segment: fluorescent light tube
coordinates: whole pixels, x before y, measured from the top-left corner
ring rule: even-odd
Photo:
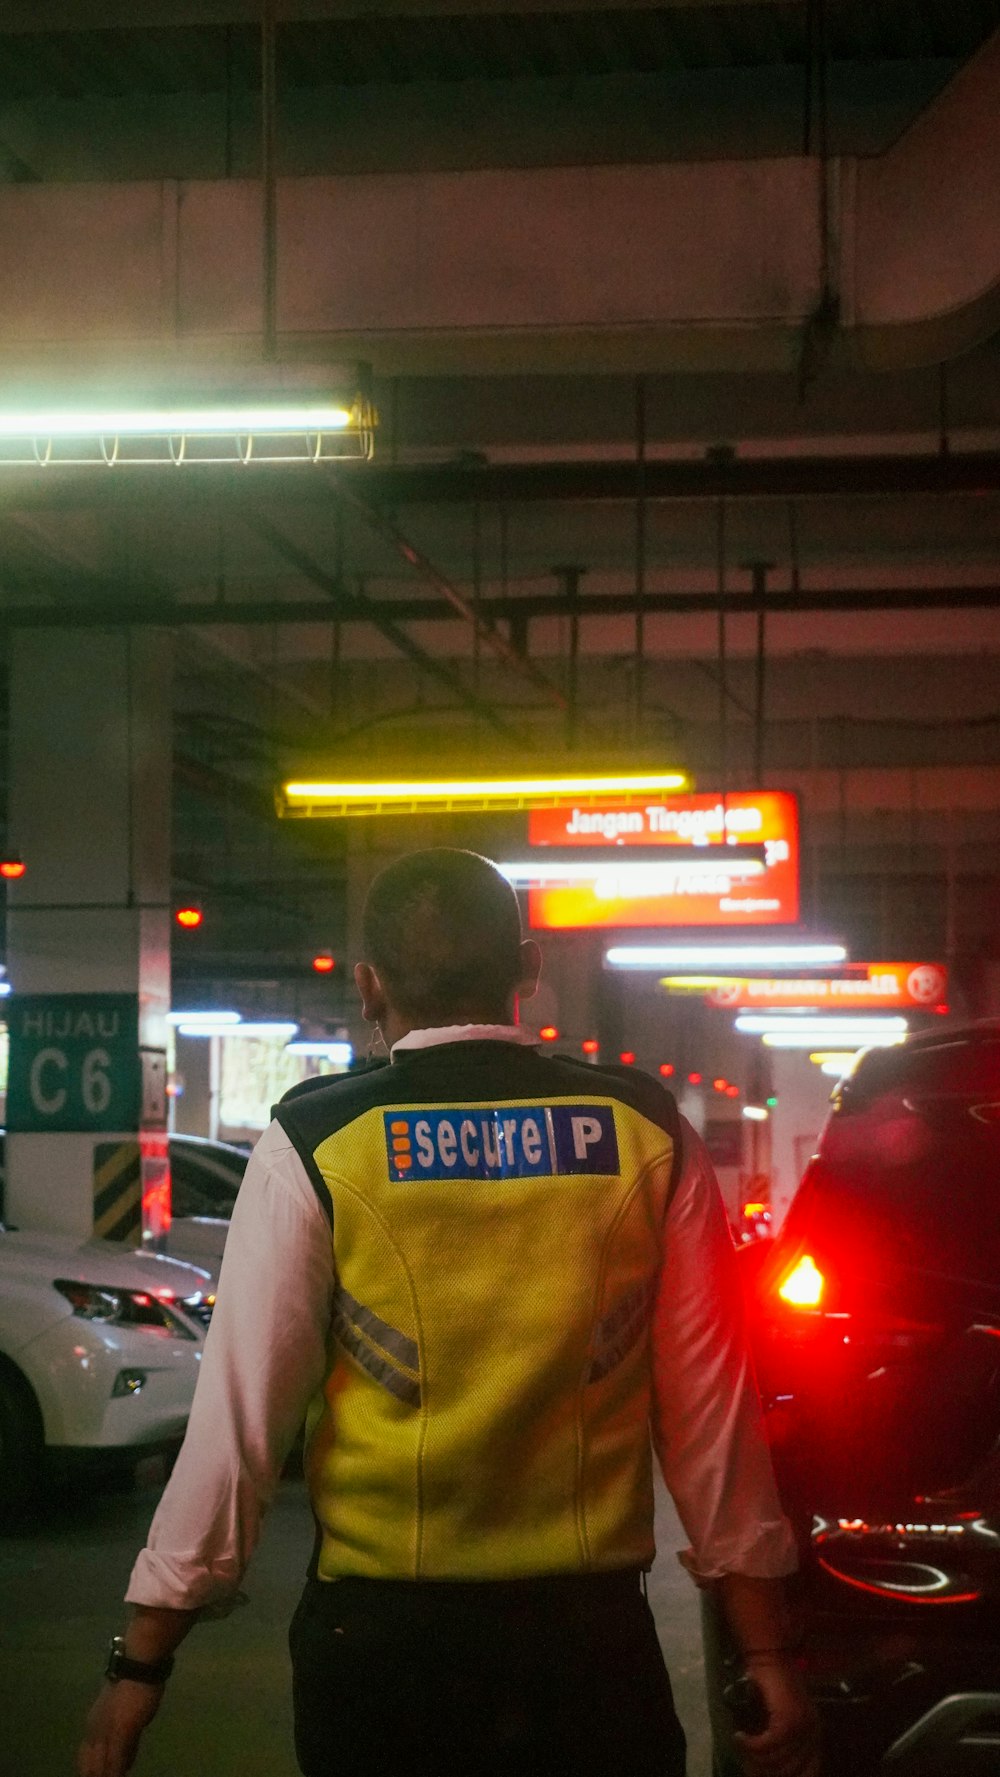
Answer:
[[[241,1015],[237,1011],[204,1009],[206,1010],[184,1010],[172,1011],[167,1014],[167,1023],[176,1026],[182,1026],[205,1023],[222,1026],[232,1026],[241,1022]]]
[[[872,1033],[857,1035],[844,1032],[838,1034],[837,1041],[852,1047],[855,1051],[866,1048],[895,1046],[904,1042],[906,1033],[886,1032],[879,1035]],[[818,1032],[797,1034],[772,1033],[761,1035],[761,1041],[765,1047],[777,1050],[798,1051],[810,1049],[816,1043]]]
[[[812,1012],[796,1013],[790,1011],[778,1013],[739,1013],[734,1022],[736,1030],[749,1034],[778,1034],[801,1035],[806,1032],[814,1032],[813,1048],[820,1046],[824,1037],[834,1039],[843,1034],[862,1037],[890,1033],[905,1035],[908,1028],[906,1018],[896,1016],[874,1017],[825,1015]]]
[[[48,409],[0,413],[0,438],[173,437],[192,435],[211,437],[231,434],[284,435],[344,430],[351,424],[351,411],[343,406],[317,403],[274,406],[258,403],[245,405],[233,404],[217,407],[172,407]]]
[[[333,815],[387,813],[425,807],[442,810],[461,804],[484,809],[495,805],[548,806],[615,795],[654,795],[685,790],[689,778],[681,771],[667,770],[655,772],[543,773],[501,777],[464,777],[412,780],[291,781],[284,784],[279,801],[279,812],[288,815]]]
[[[701,972],[712,969],[731,971],[752,968],[798,968],[802,966],[837,966],[847,959],[845,946],[835,944],[776,942],[777,943],[739,944],[613,946],[606,951],[604,961],[610,968]]]
[[[289,1042],[286,1046],[287,1052],[300,1055],[328,1059],[332,1064],[346,1067],[351,1064],[354,1054],[353,1047],[350,1042],[297,1039]]]
[[[274,1038],[285,1042],[297,1035],[298,1023],[265,1020],[212,1023],[205,1019],[178,1026],[179,1034],[186,1037],[202,1037],[221,1036],[237,1038]]]

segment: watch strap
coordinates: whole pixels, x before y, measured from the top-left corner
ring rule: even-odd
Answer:
[[[160,1662],[145,1662],[130,1657],[126,1654],[124,1636],[112,1637],[105,1674],[106,1678],[114,1683],[124,1679],[154,1685],[165,1684],[173,1669],[175,1659],[171,1655]]]

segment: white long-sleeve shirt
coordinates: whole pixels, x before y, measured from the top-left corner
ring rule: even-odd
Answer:
[[[263,1516],[275,1492],[285,1457],[326,1372],[335,1262],[329,1225],[298,1153],[279,1124],[272,1123],[256,1146],[240,1188],[227,1240],[217,1300],[184,1445],[131,1575],[126,1597],[130,1603],[179,1609],[224,1605],[235,1593],[256,1545]],[[702,1584],[729,1572],[774,1578],[795,1570],[796,1558],[792,1530],[781,1512],[745,1342],[733,1247],[718,1187],[706,1150],[689,1123],[683,1123],[681,1172],[667,1212],[661,1269],[651,1320],[652,1436],[660,1466],[691,1545],[679,1558]],[[519,1027],[466,1026],[411,1032],[395,1050],[463,1040],[532,1041]]]

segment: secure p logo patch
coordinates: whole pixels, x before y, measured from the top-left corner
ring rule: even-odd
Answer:
[[[494,1179],[589,1174],[616,1175],[620,1168],[613,1109],[607,1105],[563,1104],[489,1108],[450,1107],[432,1111],[391,1111],[384,1113],[388,1173],[391,1179]]]

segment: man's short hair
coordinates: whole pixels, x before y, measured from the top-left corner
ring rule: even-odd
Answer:
[[[516,893],[492,862],[473,852],[448,848],[434,848],[411,853],[384,869],[373,881],[363,910],[363,935],[366,959],[376,970],[395,1009],[406,1018],[429,1025],[484,1019],[499,1021],[505,1017],[520,974],[521,923]]]

